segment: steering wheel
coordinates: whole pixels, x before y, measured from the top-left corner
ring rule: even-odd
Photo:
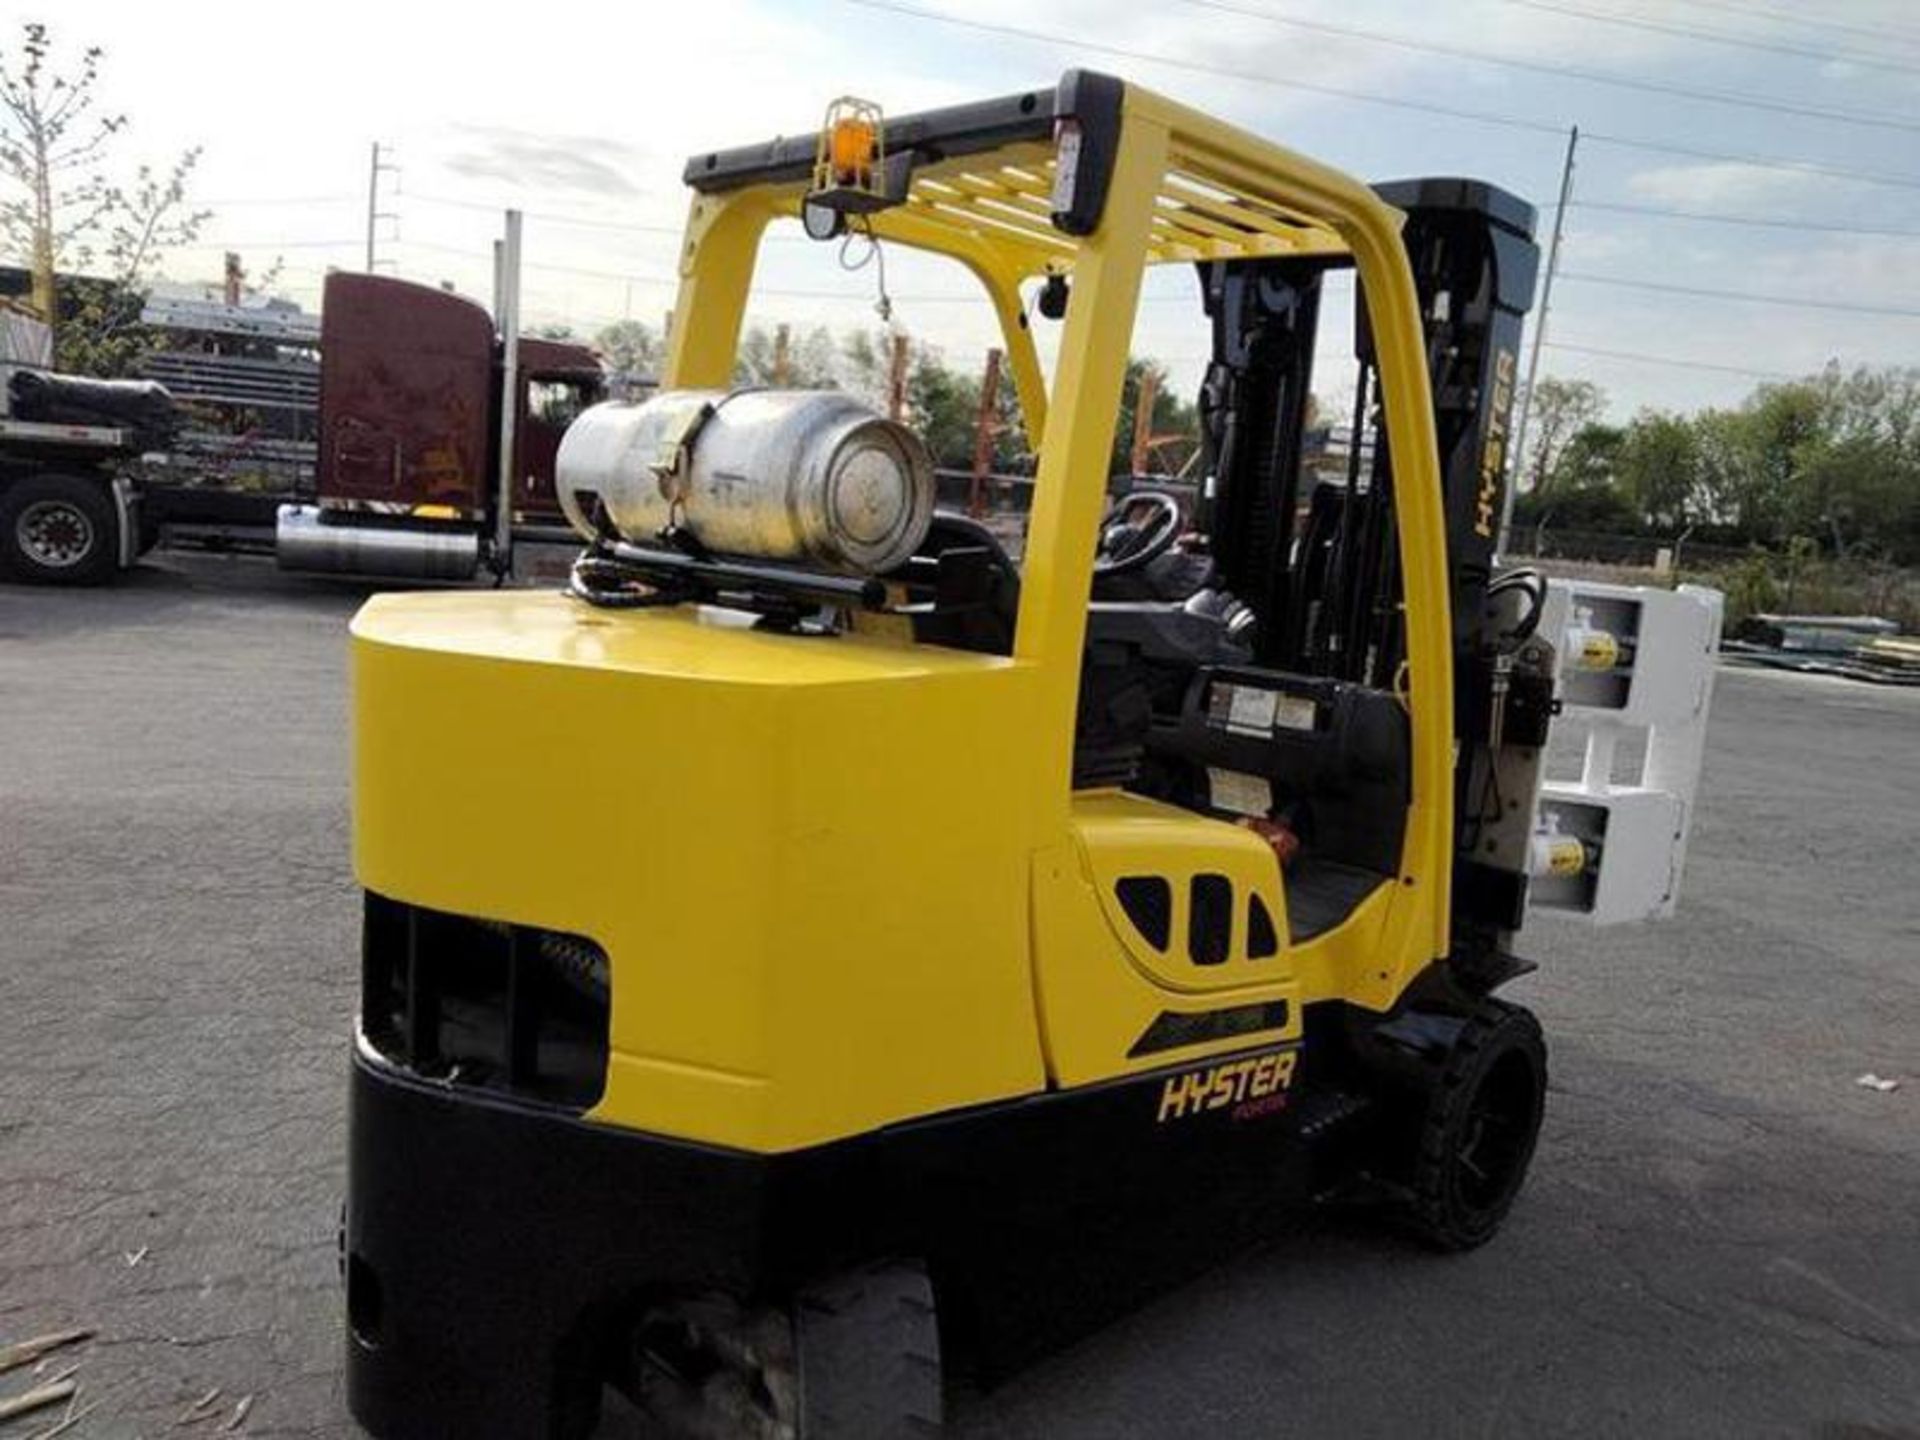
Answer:
[[[1184,519],[1178,499],[1164,491],[1140,489],[1127,494],[1112,507],[1101,522],[1094,571],[1097,577],[1135,572],[1171,549],[1184,529]],[[1135,517],[1137,507],[1146,507],[1143,516]]]

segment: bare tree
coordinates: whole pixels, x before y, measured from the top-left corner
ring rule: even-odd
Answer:
[[[209,216],[188,209],[185,190],[201,153],[192,148],[164,167],[141,164],[125,186],[108,178],[109,151],[128,126],[127,116],[100,109],[97,92],[104,50],[90,46],[63,70],[46,25],[26,21],[16,53],[0,52],[0,181],[11,182],[0,204],[0,242],[30,261],[34,305],[61,336],[55,277],[61,272],[104,266],[107,284],[124,292],[140,289],[166,250],[191,241]],[[95,296],[78,306],[72,322],[81,329],[104,323],[120,329],[127,306],[112,297]],[[89,340],[110,340],[110,335],[88,335]]]

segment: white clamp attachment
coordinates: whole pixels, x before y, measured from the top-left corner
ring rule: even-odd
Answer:
[[[1561,713],[1554,730],[1573,724],[1587,731],[1580,779],[1542,782],[1535,804],[1529,905],[1534,909],[1573,914],[1601,924],[1670,916],[1677,902],[1703,754],[1723,613],[1723,597],[1717,590],[1687,585],[1674,590],[1553,579],[1538,633],[1558,651]],[[1616,781],[1615,770],[1624,761],[1628,772]]]

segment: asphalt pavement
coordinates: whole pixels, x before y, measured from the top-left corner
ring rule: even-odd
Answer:
[[[1920,1439],[1920,694],[1781,673],[1722,670],[1681,917],[1609,932],[1541,919],[1523,937],[1542,969],[1508,992],[1540,1012],[1553,1052],[1548,1119],[1529,1188],[1501,1238],[1473,1255],[1440,1258],[1350,1218],[1276,1216],[1273,1240],[985,1395],[964,1395],[956,1435],[1084,1440],[1160,1437],[1813,1437],[1818,1440]],[[347,858],[345,626],[365,587],[283,577],[256,560],[150,562],[117,588],[76,593],[0,587],[0,1342],[75,1324],[99,1332],[76,1356],[91,1411],[73,1437],[211,1433],[248,1400],[237,1434],[346,1436],[334,1244],[342,1181],[345,1054],[355,997],[358,903]],[[1868,1072],[1905,1081],[1886,1093],[1855,1083]],[[196,1426],[177,1423],[213,1390]],[[17,1420],[3,1440],[43,1428]]]

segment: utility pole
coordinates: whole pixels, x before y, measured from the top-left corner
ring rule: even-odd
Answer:
[[[366,228],[366,272],[373,273],[376,268],[376,247],[377,225],[380,220],[399,220],[397,213],[380,211],[380,178],[383,173],[397,174],[399,167],[391,159],[391,147],[384,147],[377,141],[372,143],[369,176]],[[383,149],[388,157],[383,159]]]
[[[1131,476],[1145,475],[1151,452],[1153,411],[1156,402],[1159,377],[1155,369],[1147,368],[1142,371],[1136,390],[1134,423],[1129,466]]]
[[[522,216],[519,210],[506,210],[504,236],[495,246],[495,322],[502,342],[501,395],[499,427],[499,466],[492,557],[495,573],[503,577],[511,573],[513,500],[517,481],[517,424],[520,396],[520,288]]]
[[[976,424],[975,445],[968,511],[969,515],[977,519],[983,515],[985,507],[985,488],[991,473],[995,437],[999,429],[998,397],[1002,351],[996,347],[987,351]]]
[[[1579,131],[1576,124],[1570,131],[1540,298],[1524,390],[1520,399],[1509,464],[1511,477],[1504,496],[1496,549],[1497,556],[1507,551],[1513,511],[1525,461],[1525,443],[1542,348],[1547,325],[1552,288],[1561,245],[1565,216],[1571,193]]]
[[[891,336],[891,350],[888,392],[888,417],[898,424],[904,420],[906,409],[906,385],[908,369],[909,343],[906,333],[897,332]]]
[[[224,257],[223,302],[229,307],[238,307],[241,303],[245,273],[242,267],[241,258],[237,252],[227,251]]]
[[[773,382],[776,387],[784,388],[789,385],[791,373],[790,356],[790,327],[784,322],[776,327],[774,345],[773,368]]]

